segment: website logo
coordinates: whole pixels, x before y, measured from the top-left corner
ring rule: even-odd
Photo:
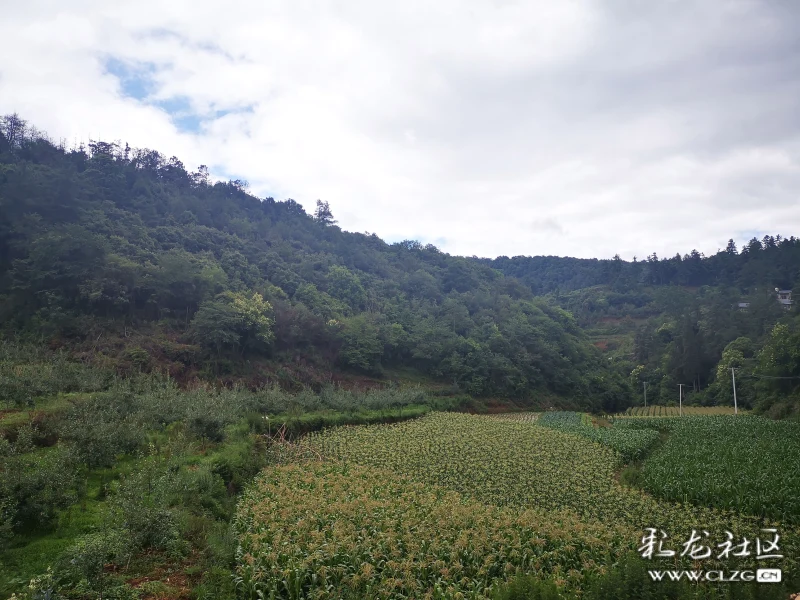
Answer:
[[[782,573],[781,569],[771,568],[773,569],[758,569],[756,572],[756,581],[763,583],[780,583],[782,579]]]

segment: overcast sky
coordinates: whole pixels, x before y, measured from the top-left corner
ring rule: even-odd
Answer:
[[[800,3],[796,0],[607,0],[492,0],[287,2],[189,1],[0,0],[0,113],[18,112],[57,141],[119,140],[180,157],[190,170],[207,163],[216,179],[245,178],[256,195],[296,199],[310,212],[318,198],[328,201],[344,230],[373,232],[390,242],[416,238],[454,254],[486,256],[550,254],[600,258],[683,254],[694,248],[709,255],[733,237],[739,242],[766,234],[800,235]]]

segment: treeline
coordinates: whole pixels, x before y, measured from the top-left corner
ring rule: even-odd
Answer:
[[[582,259],[566,257],[542,256],[529,257],[521,256],[510,258],[503,256],[493,259],[476,259],[482,263],[520,280],[538,294],[560,291],[564,292],[601,285],[609,286],[617,292],[623,292],[639,286],[729,286],[748,290],[762,285],[790,290],[800,282],[800,239],[793,236],[786,238],[779,235],[765,235],[761,241],[753,237],[739,252],[733,239],[729,240],[726,248],[708,257],[694,249],[681,257],[680,253],[670,258],[659,258],[655,252],[641,260],[624,261],[618,255],[611,259]]]
[[[679,384],[683,384],[684,401],[708,405],[733,403],[733,385],[731,368],[736,369],[737,396],[740,407],[769,411],[775,416],[785,416],[800,407],[800,316],[794,305],[788,309],[779,302],[773,289],[763,283],[749,290],[721,285],[695,288],[678,286],[638,286],[623,292],[616,292],[604,286],[551,295],[551,299],[575,315],[577,322],[591,333],[601,336],[604,332],[610,340],[607,350],[611,358],[630,371],[630,384],[637,392],[637,404],[643,403],[645,383],[650,404],[678,403]]]
[[[55,144],[16,115],[9,115],[0,125],[0,321],[6,336],[59,346],[91,348],[86,358],[130,371],[162,369],[177,377],[194,370],[215,378],[235,373],[244,365],[261,360],[318,375],[317,383],[335,369],[378,375],[389,369],[409,369],[446,382],[466,393],[526,400],[540,395],[570,397],[572,407],[610,411],[627,406],[631,391],[623,372],[609,367],[568,313],[535,296],[525,285],[489,266],[410,241],[389,245],[374,235],[345,232],[336,226],[329,206],[319,201],[315,215],[308,215],[298,203],[251,196],[244,181],[211,182],[206,167],[190,173],[176,156],[168,159],[156,151],[100,141],[74,149]],[[112,336],[118,344],[94,343]]]

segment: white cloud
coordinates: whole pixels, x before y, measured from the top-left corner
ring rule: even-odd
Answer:
[[[800,47],[795,34],[800,17],[792,5],[722,0],[673,4],[584,1],[566,2],[463,1],[384,3],[362,1],[326,2],[168,2],[113,3],[85,0],[67,3],[38,0],[4,7],[0,36],[13,52],[0,53],[0,112],[16,111],[53,136],[72,142],[91,138],[118,139],[180,157],[189,168],[210,164],[218,174],[246,178],[257,194],[293,198],[311,209],[318,197],[329,201],[342,227],[395,240],[418,236],[427,242],[443,238],[443,250],[464,255],[552,254],[605,257],[716,251],[736,231],[800,234],[800,212],[791,210],[800,181],[800,122],[795,105],[800,93]],[[122,82],[105,68],[111,59],[153,77],[145,99],[126,98]],[[161,105],[180,99],[204,121],[197,132],[182,131]]]

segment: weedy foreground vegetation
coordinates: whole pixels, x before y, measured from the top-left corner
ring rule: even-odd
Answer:
[[[270,444],[278,429],[282,438],[291,438],[320,427],[344,424],[384,422],[418,416],[430,410],[434,401],[416,388],[351,391],[329,388],[292,394],[271,386],[254,391],[201,386],[183,391],[170,379],[154,375],[142,375],[121,380],[85,365],[59,360],[40,363],[46,368],[33,368],[43,356],[0,344],[0,376],[0,390],[9,401],[0,416],[0,598],[41,599],[235,598],[233,571],[236,542],[229,528],[239,493],[271,459]]]

